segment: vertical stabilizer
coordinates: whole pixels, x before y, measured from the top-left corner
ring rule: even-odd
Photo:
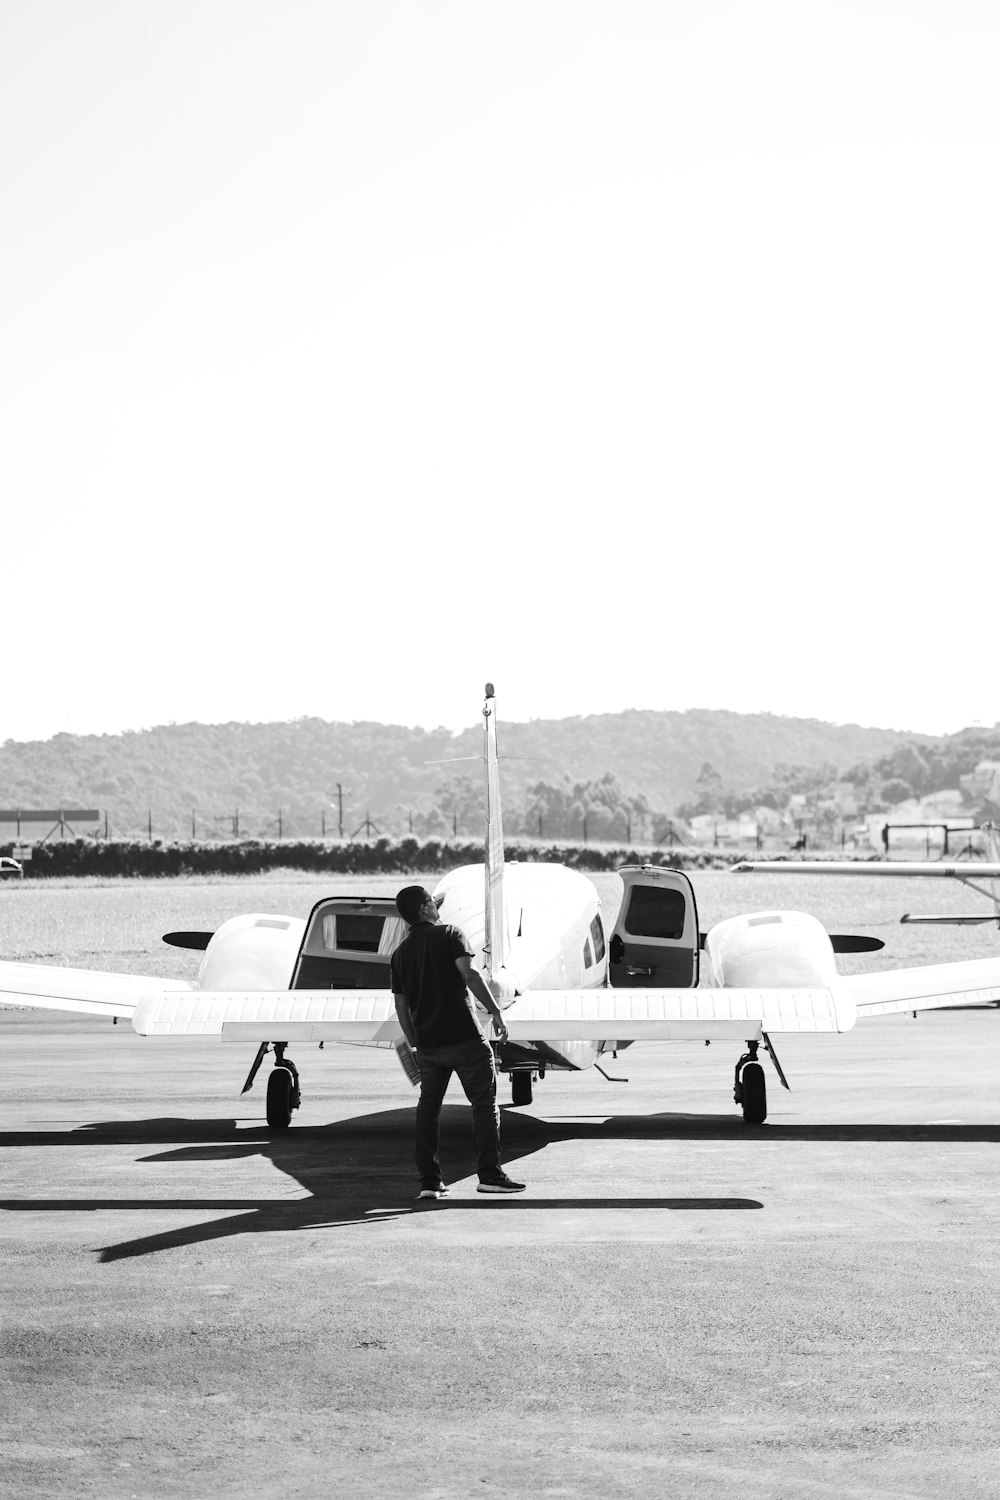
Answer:
[[[503,890],[504,859],[494,687],[488,682],[485,689],[486,699],[484,706],[485,838],[485,965],[490,976],[498,976],[505,963],[506,949]]]

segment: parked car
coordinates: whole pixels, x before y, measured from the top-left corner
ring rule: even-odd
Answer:
[[[23,866],[16,860],[10,857],[0,857],[0,877],[11,876],[15,875],[23,877]]]

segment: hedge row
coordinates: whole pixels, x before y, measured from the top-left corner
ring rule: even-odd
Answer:
[[[483,863],[483,846],[475,841],[382,840],[352,843],[242,841],[221,843],[74,840],[37,845],[24,873],[33,877],[101,876],[108,877],[165,877],[195,874],[251,875],[275,869],[290,869],[347,874],[376,874],[441,873],[464,864]],[[646,851],[591,845],[526,845],[510,843],[504,848],[507,860],[553,862],[588,871],[613,870],[624,864],[650,864],[681,869],[725,868],[738,857],[691,849]],[[11,854],[9,843],[0,853]]]

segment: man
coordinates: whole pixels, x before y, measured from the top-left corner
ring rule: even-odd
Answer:
[[[501,1169],[499,1150],[499,1113],[496,1096],[496,1069],[492,1049],[477,1022],[469,992],[488,1010],[500,1041],[506,1041],[507,1031],[493,995],[480,973],[474,968],[465,937],[458,927],[442,924],[435,899],[421,886],[408,886],[396,896],[396,908],[409,927],[408,935],[391,956],[391,981],[397,1015],[408,1044],[416,1050],[421,1082],[416,1114],[416,1163],[420,1178],[418,1198],[436,1199],[446,1195],[439,1158],[439,1119],[444,1096],[453,1071],[457,1073],[473,1111],[473,1126],[478,1155],[479,1193],[516,1193],[526,1185],[512,1181]]]

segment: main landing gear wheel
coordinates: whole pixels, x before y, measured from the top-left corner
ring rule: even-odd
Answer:
[[[743,1070],[741,1082],[742,1086],[742,1107],[744,1122],[750,1125],[758,1125],[765,1122],[767,1114],[765,1073],[759,1063],[752,1062],[747,1064]]]
[[[268,1079],[266,1101],[266,1116],[268,1126],[274,1129],[287,1129],[291,1122],[294,1082],[291,1072],[287,1067],[275,1066]]]
[[[518,1070],[511,1073],[512,1102],[513,1106],[531,1105],[533,1094],[533,1080],[531,1072],[524,1070]]]
[[[735,1071],[734,1102],[742,1107],[744,1122],[749,1125],[761,1125],[766,1119],[767,1113],[765,1077],[762,1066],[757,1062],[758,1041],[747,1041],[748,1050],[738,1061]]]
[[[275,1055],[275,1065],[268,1080],[266,1108],[267,1124],[274,1129],[287,1129],[290,1124],[292,1112],[300,1107],[301,1099],[298,1069],[293,1062],[285,1057],[286,1042],[273,1043]]]

